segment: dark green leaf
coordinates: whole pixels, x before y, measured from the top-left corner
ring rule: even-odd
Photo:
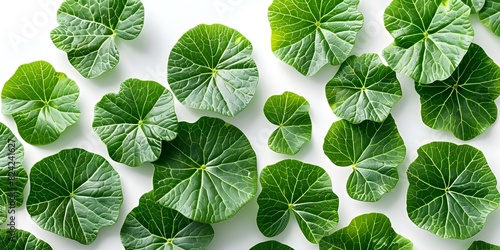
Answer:
[[[485,242],[483,241],[474,241],[468,249],[469,250],[500,250],[500,246],[493,245]]]
[[[9,203],[8,197],[4,191],[0,189],[0,225],[5,223],[6,222],[8,217]]]
[[[483,7],[485,3],[486,0],[461,0],[465,3],[471,8],[471,13],[476,13],[480,11]]]
[[[483,7],[479,13],[479,17],[482,23],[490,29],[495,35],[500,36],[500,0],[485,0],[485,3]]]
[[[268,241],[259,243],[251,248],[249,249],[252,250],[294,250],[294,249],[277,241],[272,240]]]
[[[11,233],[11,229],[0,229],[0,246],[2,246],[2,249],[9,250],[52,250],[51,246],[42,240],[39,239],[29,232],[23,230],[17,229],[13,235]],[[13,238],[10,236],[15,236]]]

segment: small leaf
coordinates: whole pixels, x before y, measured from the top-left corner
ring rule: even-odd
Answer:
[[[29,232],[20,229],[16,229],[14,234],[14,238],[12,238],[11,229],[0,229],[0,244],[3,248],[1,249],[16,250],[52,250],[51,246],[42,240],[39,239]]]
[[[294,250],[294,249],[288,246],[277,241],[271,240],[269,241],[259,243],[251,248],[249,249],[252,250]]]
[[[27,64],[21,65],[10,79],[5,84],[2,91],[2,112],[6,115],[12,115],[22,138],[27,142],[34,145],[43,145],[51,143],[55,141],[67,127],[76,123],[80,116],[80,111],[76,103],[79,93],[79,89],[75,82],[67,77],[64,73],[56,72],[50,63],[43,61],[37,61]]]
[[[268,16],[272,32],[271,44],[273,53],[281,60],[292,66],[303,75],[310,76],[315,74],[325,65],[329,64],[334,65],[338,65],[346,59],[354,46],[356,36],[363,24],[363,16],[358,9],[359,0],[332,0],[328,1],[318,0],[305,1],[299,0],[274,0],[268,10]]]
[[[493,245],[485,242],[483,241],[474,241],[468,249],[469,250],[500,250],[500,246]]]
[[[105,144],[112,159],[130,166],[138,166],[145,162],[149,162],[157,160],[161,152],[161,144],[162,140],[167,141],[174,139],[177,134],[177,117],[175,111],[173,97],[171,93],[160,84],[152,81],[143,81],[136,79],[129,79],[122,83],[118,94],[111,93],[104,96],[96,105],[93,126],[94,130]]]
[[[288,159],[266,167],[262,171],[260,178],[262,190],[257,200],[259,207],[257,218],[257,224],[260,231],[267,237],[273,237],[283,232],[289,222],[290,214],[294,215],[302,232],[309,241],[316,244],[323,237],[329,234],[336,227],[338,220],[338,211],[339,200],[336,194],[332,190],[331,180],[325,170],[318,166],[304,163],[297,160]]]
[[[64,150],[56,154],[45,158],[35,164],[32,168],[30,174],[31,188],[26,207],[33,220],[42,228],[57,234],[77,241],[83,244],[90,244],[96,239],[98,231],[103,227],[114,225],[118,217],[120,208],[123,200],[119,175],[103,157],[77,148]]]
[[[441,237],[446,238],[466,239],[472,237],[482,229],[488,215],[500,206],[500,194],[497,189],[497,181],[481,151],[469,145],[458,145],[448,142],[433,142],[418,148],[418,157],[409,167],[407,171],[409,185],[407,195],[407,212],[410,218],[416,225]]]
[[[500,36],[500,0],[485,0],[485,3],[483,7],[479,13],[479,17],[482,23],[490,29],[495,35]]]
[[[259,77],[257,66],[251,56],[253,48],[250,42],[241,34],[235,30],[220,24],[206,25],[202,24],[195,27],[186,32],[173,47],[168,60],[168,82],[176,98],[183,104],[189,107],[204,110],[209,110],[227,116],[235,116],[247,106],[255,94]]]
[[[279,126],[271,135],[268,142],[269,148],[278,153],[293,155],[299,152],[302,146],[311,139],[312,125],[309,113],[310,106],[306,99],[292,92],[285,92],[281,95],[275,95],[270,97],[266,102],[264,106],[264,113],[266,117],[271,123]]]

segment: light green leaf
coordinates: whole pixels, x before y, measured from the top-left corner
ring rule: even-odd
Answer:
[[[4,191],[0,189],[0,225],[5,223],[6,222],[8,217],[9,203],[8,197]]]
[[[297,160],[288,159],[266,167],[261,172],[260,180],[262,187],[262,191],[257,200],[259,207],[257,218],[257,224],[260,231],[267,237],[273,237],[281,233],[287,227],[291,213],[295,216],[301,230],[307,239],[311,242],[317,244],[321,238],[331,233],[338,223],[338,211],[339,200],[336,194],[332,190],[331,180],[325,170],[318,166],[304,163]]]
[[[175,111],[173,97],[171,93],[160,84],[152,81],[143,81],[136,79],[129,79],[121,84],[120,90],[117,94],[111,93],[104,96],[96,105],[95,110],[94,120],[92,125],[94,130],[105,144],[112,159],[130,166],[138,166],[146,162],[156,161],[161,153],[161,146],[162,140],[167,141],[174,139],[177,134],[177,117]]]
[[[485,3],[483,7],[479,13],[479,17],[482,23],[490,29],[495,35],[500,36],[500,0],[485,0]]]
[[[471,13],[476,13],[480,11],[483,7],[485,3],[486,0],[461,0],[465,3],[471,8]]]
[[[179,250],[183,249],[190,250],[202,250],[206,248],[214,237],[214,231],[210,225],[192,221],[176,211],[161,205],[155,201],[153,191],[143,195],[140,200],[139,205],[128,214],[122,227],[120,234],[122,243],[126,250],[146,249],[151,250],[164,250],[168,249]]]
[[[391,68],[397,72],[412,77],[415,81],[425,84],[448,78],[453,72],[461,61],[473,39],[474,32],[469,19],[470,13],[470,8],[460,0],[393,0],[385,11],[384,19],[385,27],[395,39],[394,43],[384,49],[383,56]]]
[[[407,212],[410,218],[416,225],[441,237],[446,238],[466,239],[472,237],[482,229],[488,215],[500,206],[500,194],[497,189],[497,181],[481,151],[469,145],[458,145],[448,142],[433,142],[418,148],[418,157],[409,167],[407,171],[409,185],[407,195]]]
[[[29,232],[19,229],[18,228],[15,232],[13,236],[10,229],[0,229],[0,244],[2,247],[2,249],[11,250],[52,250],[51,246],[42,240],[39,239]]]
[[[485,242],[483,241],[474,241],[468,249],[469,250],[500,250],[500,246],[493,245]]]
[[[331,107],[335,115],[352,123],[357,124],[365,120],[380,122],[384,121],[390,113],[393,105],[401,99],[402,94],[401,87],[395,72],[383,64],[377,54],[364,54],[360,56],[350,56],[341,66],[337,73],[326,85],[326,96]]]
[[[393,189],[396,185],[399,178],[397,168],[404,160],[406,152],[404,142],[399,134],[397,127],[392,117],[388,116],[384,122],[380,123],[368,121],[358,124],[352,124],[344,120],[333,123],[325,138],[323,148],[325,154],[336,166],[351,166],[353,171],[347,182],[347,192],[353,199],[372,202],[380,200],[383,195]]]
[[[266,117],[271,123],[279,126],[270,136],[268,142],[269,148],[278,153],[293,155],[299,152],[302,146],[311,139],[312,125],[309,113],[310,106],[306,99],[292,92],[285,92],[281,95],[275,95],[270,97],[266,102],[264,106],[264,113]]]
[[[413,250],[413,245],[411,241],[396,233],[392,227],[389,219],[383,214],[375,213],[361,215],[353,219],[349,225],[335,232],[331,235],[325,237],[319,242],[319,250],[375,250],[379,249],[390,250]]]
[[[277,241],[271,240],[269,241],[259,243],[251,248],[249,249],[252,250],[294,250],[294,249],[288,246]]]
[[[358,9],[359,0],[332,0],[328,1],[318,0],[311,0],[307,1],[297,0],[274,0],[268,10],[268,16],[272,32],[271,44],[273,53],[280,59],[293,67],[302,74],[308,76],[315,75],[325,64],[338,65],[346,59],[354,46],[356,36],[363,24],[363,16]]]
[[[22,138],[27,142],[34,145],[43,145],[51,143],[55,141],[67,127],[76,123],[80,116],[80,111],[76,103],[79,93],[79,89],[75,82],[67,77],[64,73],[56,72],[50,63],[43,61],[37,61],[27,64],[21,65],[10,79],[5,84],[2,91],[2,112],[6,115],[12,115]]]
[[[168,82],[176,98],[184,105],[193,108],[212,111],[227,116],[235,116],[247,106],[255,94],[259,77],[257,66],[251,56],[253,48],[250,42],[238,31],[220,24],[206,25],[202,24],[195,27],[186,32],[173,47],[168,60]]]
[[[237,128],[217,118],[202,117],[194,123],[180,122],[177,138],[169,142],[163,142],[162,153],[157,161],[153,163],[155,167],[153,182],[155,198],[160,204],[176,210],[192,220],[204,223],[216,223],[230,218],[255,196],[257,189],[257,166],[256,155],[245,135]]]
[[[420,96],[422,121],[428,126],[435,129],[449,130],[458,138],[464,140],[469,140],[474,138],[482,133],[490,126],[494,123],[497,117],[497,108],[495,101],[500,94],[500,67],[491,59],[487,55],[479,45],[472,44],[469,49],[463,60],[450,78],[443,81],[438,81],[428,85],[420,84],[416,84],[416,90]]]
[[[84,0],[65,0],[57,12],[57,19],[59,26],[53,30],[50,35],[52,40],[56,47],[66,52],[70,62],[81,75],[87,78],[94,78],[114,68],[117,64],[119,60],[119,54],[116,44],[116,37],[127,40],[131,40],[137,37],[141,32],[144,22],[144,6],[140,0],[96,0],[92,1]]]
[[[98,231],[103,227],[114,225],[118,217],[119,211],[123,200],[119,175],[107,161],[102,157],[84,150],[75,148],[63,150],[56,154],[45,158],[35,164],[31,169],[30,178],[31,188],[26,207],[33,220],[42,228],[57,234],[77,241],[83,244],[90,244],[96,239]]]

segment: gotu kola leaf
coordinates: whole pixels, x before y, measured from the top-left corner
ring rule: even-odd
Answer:
[[[294,249],[288,246],[277,241],[272,240],[268,241],[259,243],[249,249],[252,250],[271,250],[269,249],[276,250],[294,250]]]
[[[305,1],[299,0],[274,0],[268,10],[268,16],[272,32],[271,45],[273,53],[280,59],[293,67],[302,74],[308,76],[314,75],[318,71],[326,64],[337,65],[343,62],[348,56],[353,47],[357,35],[363,24],[363,16],[357,8],[360,0],[332,0],[328,1],[318,0]]]
[[[493,245],[485,242],[483,241],[474,241],[468,249],[469,250],[500,250],[500,246]]]
[[[180,122],[178,136],[173,141],[163,142],[162,153],[157,161],[153,162],[155,169],[153,177],[153,182],[155,199],[161,204],[176,210],[192,220],[204,223],[213,223],[225,220],[232,216],[254,197],[257,190],[257,166],[256,155],[245,135],[237,128],[217,118],[202,117],[194,123]]]
[[[79,93],[79,89],[75,82],[67,77],[64,73],[56,72],[50,63],[43,61],[38,61],[27,64],[21,65],[10,79],[5,84],[2,90],[2,112],[7,115],[12,115],[16,123],[21,137],[27,142],[34,145],[42,145],[51,143],[55,141],[67,127],[76,123],[80,116],[80,111],[76,103]]]
[[[11,229],[0,229],[0,245],[3,246],[3,249],[14,250],[52,250],[52,247],[44,241],[39,239],[29,232],[20,229],[16,229],[12,235]]]
[[[488,165],[482,152],[470,145],[458,145],[448,142],[433,142],[418,148],[418,156],[415,161],[411,163],[407,171],[409,185],[407,193],[407,212],[409,217],[416,225],[441,237],[463,239],[470,238],[481,230],[489,214],[500,206],[500,194],[497,189],[497,180]]]
[[[500,0],[486,0],[484,5],[482,9],[478,13],[480,19],[482,23],[490,29],[495,35],[500,36]]]
[[[131,40],[137,37],[140,33],[142,29],[144,21],[144,6],[140,0],[96,0],[92,1],[84,0],[65,0],[57,12],[57,19],[59,26],[50,32],[51,38],[56,47],[66,52],[69,61],[81,75],[87,78],[94,78],[114,68],[117,64],[119,60],[119,53],[117,48],[115,39],[118,37],[127,40]]]
[[[309,241],[316,244],[323,237],[331,233],[337,224],[338,220],[338,211],[339,200],[336,194],[332,191],[331,180],[325,170],[318,166],[304,163],[297,160],[288,159],[269,166],[263,169],[260,177],[260,181],[262,186],[262,191],[258,197],[257,202],[259,206],[257,217],[257,224],[260,231],[267,237],[272,237],[281,233],[286,227],[292,214],[294,215],[302,232]]]
[[[183,104],[192,108],[212,111],[227,116],[235,116],[247,106],[255,94],[259,76],[257,67],[251,56],[253,48],[250,42],[241,34],[237,31],[221,24],[206,25],[202,24],[195,27],[186,32],[173,47],[168,60],[168,82],[176,98]]]
[[[35,164],[32,168],[30,174],[31,188],[27,203],[27,210],[33,220],[42,228],[57,234],[77,241],[83,244],[91,244],[97,236],[98,231],[103,227],[115,224],[123,200],[119,175],[103,157],[81,149],[76,148],[63,150],[56,154],[45,158]]]
[[[167,141],[174,139],[177,134],[177,117],[175,111],[173,97],[171,93],[160,84],[152,81],[143,81],[136,79],[129,79],[122,83],[118,94],[111,93],[106,95],[96,104],[95,109],[94,121],[92,125],[94,130],[100,137],[106,145],[110,156],[114,160],[130,166],[138,166],[145,162],[149,162],[157,160],[161,152],[161,144],[162,140]]]

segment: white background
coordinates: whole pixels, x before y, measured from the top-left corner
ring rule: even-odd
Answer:
[[[122,249],[119,233],[125,217],[138,203],[139,196],[152,189],[153,167],[149,164],[133,168],[111,161],[104,145],[92,130],[93,107],[105,93],[118,91],[120,83],[131,77],[158,81],[166,87],[166,63],[170,50],[184,32],[200,23],[222,23],[238,30],[254,44],[254,58],[259,66],[260,80],[256,95],[247,108],[234,118],[220,117],[240,128],[249,138],[258,157],[258,169],[290,157],[272,152],[267,146],[267,138],[275,127],[267,121],[262,112],[264,103],[269,96],[291,91],[303,96],[310,102],[313,125],[313,138],[294,158],[321,166],[328,171],[332,180],[333,189],[340,199],[340,219],[338,228],[345,227],[355,216],[370,212],[383,212],[390,218],[396,232],[410,239],[417,250],[441,249],[466,249],[473,240],[483,240],[500,245],[500,210],[493,212],[489,217],[483,230],[471,239],[463,240],[442,239],[414,225],[407,216],[405,208],[406,189],[408,185],[405,173],[407,167],[417,156],[416,151],[418,147],[431,141],[442,140],[464,143],[452,136],[449,132],[432,130],[422,123],[418,96],[414,90],[413,81],[407,77],[399,75],[403,90],[403,99],[393,108],[393,114],[407,148],[406,159],[399,169],[400,181],[394,190],[375,203],[358,202],[348,196],[344,187],[352,168],[341,168],[333,165],[322,152],[323,139],[331,123],[337,120],[328,105],[324,91],[325,84],[337,71],[338,67],[327,66],[314,76],[304,77],[292,68],[274,57],[270,48],[270,36],[271,32],[267,18],[267,9],[272,0],[143,0],[146,12],[145,25],[141,35],[133,41],[118,41],[121,61],[115,69],[93,80],[83,78],[67,61],[66,54],[55,47],[49,37],[50,30],[56,27],[56,10],[62,0],[18,0],[3,2],[0,11],[0,88],[10,78],[19,65],[38,60],[45,60],[53,64],[57,71],[64,72],[79,85],[81,94],[77,102],[81,110],[81,117],[77,124],[67,129],[56,142],[45,146],[35,147],[25,143],[25,166],[28,172],[34,163],[63,149],[79,147],[106,157],[121,176],[124,200],[117,223],[111,227],[103,228],[94,243],[86,246],[41,229],[30,218],[24,205],[18,209],[17,221],[19,228],[29,231],[50,244],[55,250]],[[255,198],[231,219],[214,225],[215,237],[209,249],[216,250],[231,250],[248,249],[256,243],[267,240],[259,231],[256,225],[257,203]],[[352,54],[358,55],[368,52],[380,53],[393,40],[383,25],[383,12],[390,0],[361,0],[360,9],[366,19]],[[500,156],[498,151],[500,142],[500,124],[497,122],[483,134],[468,143],[482,150],[495,174],[500,178]],[[475,33],[475,42],[481,45],[496,63],[500,65],[500,37],[496,37],[479,22],[477,16],[472,16]],[[274,239],[287,244],[298,250],[318,249],[317,245],[310,244],[301,233],[293,218],[285,231]],[[176,110],[180,121],[194,121],[201,116],[220,116],[213,113],[193,110],[176,103]],[[0,121],[6,124],[20,138],[12,118],[0,114]],[[29,191],[29,183],[25,191],[25,201]]]

